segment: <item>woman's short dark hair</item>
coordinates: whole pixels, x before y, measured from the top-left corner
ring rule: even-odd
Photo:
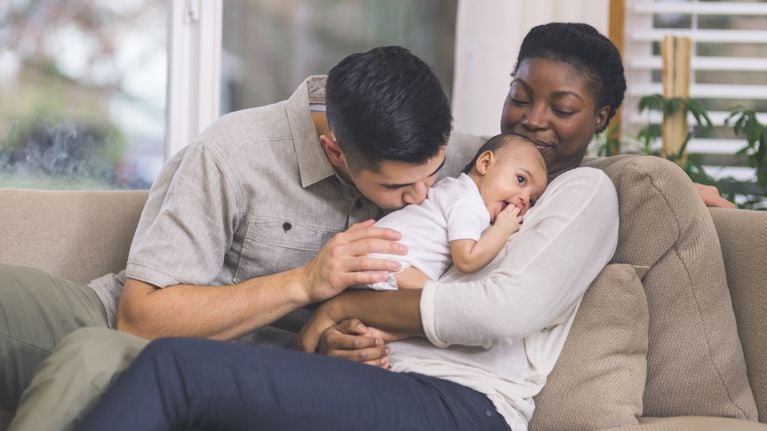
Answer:
[[[449,139],[452,121],[449,102],[439,80],[429,66],[402,46],[377,47],[369,51],[348,56],[329,71],[326,87],[326,108],[329,124],[353,171],[364,169],[376,170],[382,160],[400,161],[415,164],[423,164],[436,155]]]
[[[590,87],[598,108],[609,106],[607,121],[598,132],[604,130],[622,102],[626,88],[623,64],[618,50],[612,42],[593,27],[584,23],[566,23],[556,22],[537,26],[531,29],[523,40],[514,70],[514,74],[525,59],[544,58],[564,62],[585,73],[589,79]]]

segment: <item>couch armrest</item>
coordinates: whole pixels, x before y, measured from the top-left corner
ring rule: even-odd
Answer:
[[[730,290],[739,333],[742,343],[748,370],[749,379],[754,395],[761,422],[767,422],[767,345],[767,261],[767,212],[743,210],[712,208],[711,212],[718,234],[725,264],[728,285]]]
[[[37,268],[57,276],[77,282],[85,283],[96,277],[124,269],[129,249],[137,223],[147,197],[147,191],[49,191],[10,189],[0,189],[0,262]]]
[[[640,418],[640,425],[633,425],[617,428],[602,431],[767,431],[767,425],[737,419],[714,417],[690,416],[684,416],[682,417],[656,418]]]

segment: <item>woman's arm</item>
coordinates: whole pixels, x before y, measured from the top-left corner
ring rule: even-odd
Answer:
[[[363,317],[364,324],[384,331],[388,335],[386,342],[424,335],[421,320],[420,307],[421,289],[416,289],[391,291],[347,291],[324,303],[315,313],[312,319],[302,330],[298,338],[297,345],[301,350],[312,352],[317,351],[323,334],[340,322],[349,319]]]
[[[693,183],[699,195],[707,207],[735,208],[736,205],[722,197],[715,186]]]
[[[443,347],[458,345],[488,347],[513,337],[524,337],[537,332],[556,322],[572,308],[604,266],[612,257],[617,245],[619,216],[617,194],[612,182],[602,171],[589,168],[577,168],[563,174],[551,183],[542,197],[526,217],[523,228],[512,236],[502,254],[483,271],[473,275],[459,276],[451,271],[437,283],[427,283],[422,292],[420,308],[424,332],[433,345]]]

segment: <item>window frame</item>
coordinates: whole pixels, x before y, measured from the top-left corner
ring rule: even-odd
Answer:
[[[169,19],[168,73],[165,154],[167,160],[190,143],[209,125],[219,117],[220,95],[220,72],[221,68],[223,0],[171,0]]]

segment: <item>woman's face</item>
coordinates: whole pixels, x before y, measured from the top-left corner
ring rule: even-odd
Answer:
[[[505,102],[501,119],[501,132],[506,133],[517,133],[525,136],[535,143],[547,163],[550,178],[554,178],[565,171],[579,166],[595,131],[600,129],[607,119],[609,107],[597,107],[595,98],[589,86],[589,78],[582,72],[567,63],[543,58],[534,58],[522,61],[512,82]]]

